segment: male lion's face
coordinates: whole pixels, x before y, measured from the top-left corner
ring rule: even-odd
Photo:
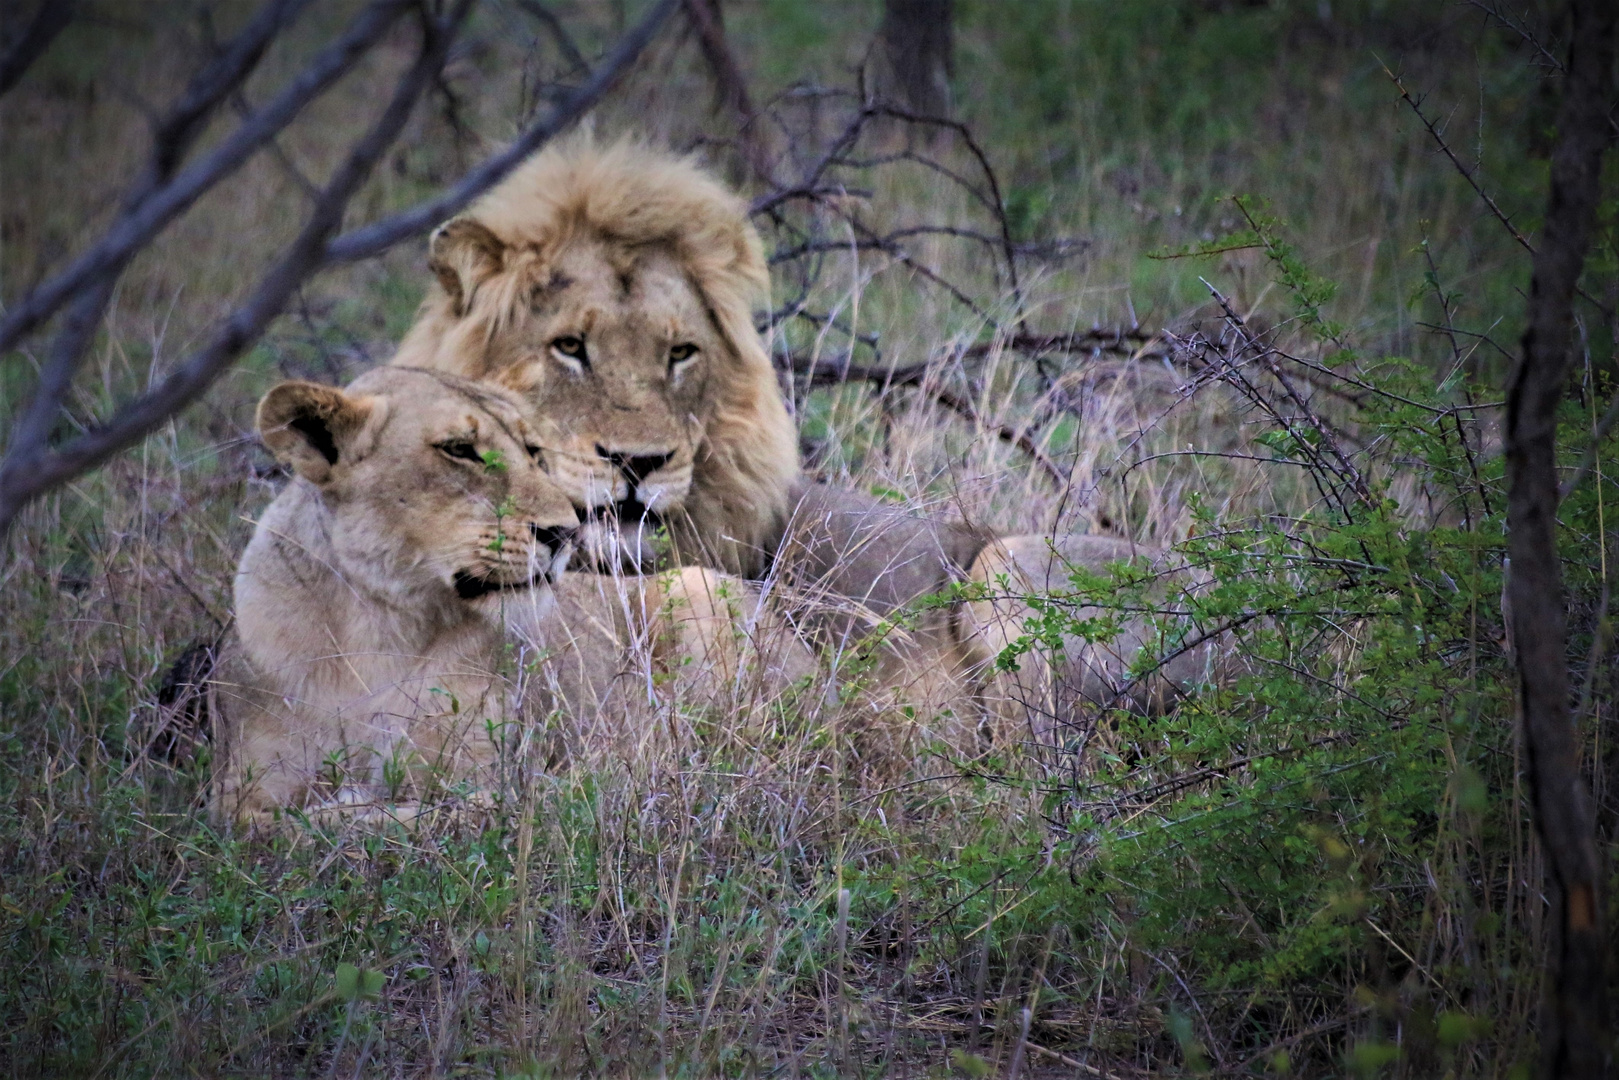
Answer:
[[[681,508],[691,488],[695,455],[705,436],[709,379],[729,347],[701,295],[671,251],[656,244],[630,249],[594,241],[579,241],[548,262],[546,275],[532,284],[529,310],[494,334],[489,344],[487,375],[536,402],[547,421],[545,467],[578,507],[582,518],[581,547],[598,568],[639,567],[652,556],[651,543],[659,518]]]
[[[350,583],[390,598],[397,607],[421,608],[425,604],[492,614],[505,596],[547,588],[567,563],[578,519],[571,502],[542,469],[540,445],[516,400],[500,390],[444,374],[387,366],[366,374],[344,391],[311,383],[287,382],[271,390],[259,407],[259,430],[268,447],[320,490],[341,572]]]

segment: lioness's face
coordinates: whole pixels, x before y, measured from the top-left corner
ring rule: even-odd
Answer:
[[[319,489],[329,515],[329,531],[345,577],[408,607],[428,601],[493,610],[503,595],[547,588],[567,562],[578,520],[571,501],[543,471],[539,441],[526,422],[519,402],[503,391],[438,373],[398,367],[380,368],[360,378],[345,391],[308,383],[286,383],[271,390],[259,407],[259,428],[267,446]]]

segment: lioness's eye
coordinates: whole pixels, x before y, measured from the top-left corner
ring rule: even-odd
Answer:
[[[559,355],[584,365],[588,365],[588,357],[584,340],[576,336],[566,335],[555,339],[551,342],[551,346]]]
[[[525,444],[525,450],[533,461],[537,464],[543,465],[543,451],[541,447],[533,444]]]
[[[436,448],[449,457],[481,464],[483,460],[472,443],[464,440],[450,440],[436,444]]]
[[[699,350],[695,344],[689,343],[682,343],[674,346],[670,349],[669,356],[671,367],[691,359],[696,356]]]

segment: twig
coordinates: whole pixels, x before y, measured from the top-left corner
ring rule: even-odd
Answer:
[[[1495,5],[1484,3],[1479,0],[1467,0],[1469,5],[1485,13],[1487,22],[1491,17],[1516,34],[1536,50],[1549,67],[1560,73],[1564,73],[1566,69],[1562,61],[1545,47],[1526,26],[1517,24],[1499,10]]]
[[[1076,1069],[1101,1080],[1123,1080],[1116,1075],[1085,1063],[1030,1041],[1025,1044],[1028,1050],[1049,1060],[1055,1061],[1067,1067]]]
[[[1238,332],[1244,348],[1263,361],[1320,439],[1337,463],[1336,468],[1331,465],[1312,440],[1303,438],[1288,420],[1245,378],[1238,375],[1234,366],[1228,363],[1222,376],[1281,425],[1301,452],[1316,460],[1323,468],[1351,487],[1362,503],[1370,503],[1371,497],[1366,481],[1339,445],[1338,433],[1317,416],[1274,360],[1274,351],[1259,343],[1226,298],[1208,281],[1200,279],[1220,306],[1229,325]],[[1336,492],[1330,496],[1347,512],[1348,506]]]
[[[1466,167],[1450,148],[1435,124],[1421,110],[1420,103],[1410,95],[1399,78],[1384,64],[1384,70],[1442,152],[1449,160],[1515,240],[1532,256],[1535,252],[1535,247],[1511,221],[1494,200],[1476,180],[1476,170]],[[1613,314],[1613,309],[1592,296],[1576,284],[1574,291],[1610,319]]]
[[[1450,148],[1435,124],[1421,109],[1421,105],[1404,86],[1400,77],[1392,72],[1386,65],[1382,65],[1385,73],[1391,80],[1403,99],[1424,126],[1440,150],[1451,162],[1480,198],[1519,244],[1532,254],[1534,247],[1477,181],[1474,170],[1464,165]]]
[[[961,140],[978,163],[988,185],[994,213],[1001,230],[1010,281],[1019,326],[1022,322],[1023,298],[1017,271],[1014,246],[1010,231],[1010,225],[998,180],[985,152],[973,137],[969,128],[963,122],[940,118],[921,116],[883,104],[874,108],[878,114],[920,125],[941,127],[953,131]]]
[[[1619,422],[1619,394],[1616,394],[1593,430],[1592,439],[1574,472],[1559,488],[1558,497],[1559,502],[1567,499],[1578,487],[1592,469],[1597,459],[1601,443],[1611,432],[1616,422]]]

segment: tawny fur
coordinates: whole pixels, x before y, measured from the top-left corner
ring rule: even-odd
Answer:
[[[499,382],[524,394],[552,426],[546,467],[586,514],[586,554],[645,568],[643,546],[632,521],[601,539],[590,515],[615,506],[649,506],[668,524],[680,560],[750,575],[759,571],[787,513],[790,488],[799,474],[796,434],[751,312],[768,294],[768,270],[744,201],[688,160],[624,140],[606,148],[581,139],[542,150],[435,235],[430,258],[437,278],[394,362]],[[668,461],[644,476],[626,475],[624,460],[655,461],[666,454]],[[588,362],[580,363],[552,346],[559,339],[579,340]],[[698,350],[690,362],[671,359],[689,345]]]
[[[876,713],[922,717],[930,732],[964,747],[986,724],[997,738],[1051,743],[1072,738],[1068,726],[1088,724],[1102,711],[1119,708],[1158,713],[1206,676],[1215,655],[1208,644],[1186,650],[1140,681],[1129,678],[1140,654],[1163,650],[1145,617],[1126,617],[1112,641],[1093,644],[1068,635],[1058,656],[1037,650],[1024,654],[1015,670],[999,670],[996,661],[1036,614],[1028,597],[1064,597],[1072,591],[1068,576],[1073,569],[1103,574],[1111,563],[1143,561],[1160,566],[1167,559],[1163,550],[1110,537],[1085,535],[995,537],[960,523],[914,514],[865,494],[814,484],[802,486],[774,563],[791,599],[795,620],[816,639],[837,670],[865,670],[865,701]],[[1184,571],[1165,569],[1159,593],[1169,595],[1195,584]],[[938,606],[924,602],[959,585],[977,599]],[[1097,610],[1066,607],[1077,620],[1100,615]]]
[[[438,372],[383,367],[361,377],[345,391],[309,383],[283,383],[266,395],[257,412],[260,435],[296,476],[262,514],[235,581],[236,632],[210,687],[221,752],[215,762],[214,809],[219,817],[265,817],[281,809],[317,810],[419,800],[429,789],[468,780],[482,784],[497,755],[496,741],[514,715],[514,700],[502,671],[509,614],[537,621],[554,606],[550,585],[566,561],[570,533],[577,522],[571,503],[531,458],[535,445],[515,398]]]
[[[307,383],[283,383],[264,397],[258,412],[259,434],[296,477],[264,512],[237,570],[235,603],[237,629],[209,686],[219,745],[212,807],[219,818],[269,819],[284,810],[409,819],[429,795],[459,790],[479,795],[492,787],[502,747],[530,745],[545,717],[560,713],[572,732],[601,741],[635,737],[658,708],[732,709],[743,694],[771,699],[814,674],[814,659],[748,584],[701,567],[642,577],[563,573],[577,521],[571,502],[537,463],[542,452],[522,399],[500,388],[422,369],[383,366],[343,390]]]

